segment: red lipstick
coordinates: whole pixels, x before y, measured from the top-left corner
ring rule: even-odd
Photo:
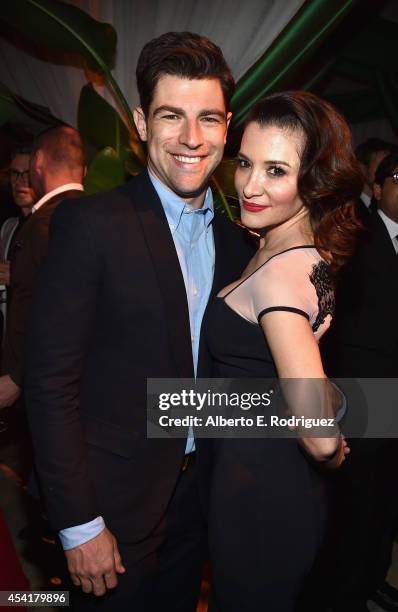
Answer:
[[[266,209],[271,207],[267,205],[260,205],[247,201],[243,200],[242,203],[242,207],[249,212],[251,212],[256,213],[264,211]]]

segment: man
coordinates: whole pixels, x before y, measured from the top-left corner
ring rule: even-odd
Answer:
[[[239,276],[252,251],[245,243],[242,230],[221,217],[214,217],[212,195],[207,183],[222,157],[230,116],[228,107],[235,83],[219,48],[206,38],[190,33],[166,33],[143,47],[137,66],[137,81],[141,104],[133,113],[139,134],[148,146],[148,170],[115,191],[90,197],[83,207],[79,200],[63,204],[54,215],[48,255],[42,269],[32,315],[27,365],[26,392],[39,472],[50,519],[60,532],[73,582],[85,592],[106,596],[96,602],[100,609],[137,612],[154,610],[195,611],[205,550],[205,532],[199,504],[196,460],[192,435],[186,440],[146,440],[146,378],[192,377],[197,366],[201,321],[210,294]]]
[[[344,274],[336,299],[337,308],[335,320],[325,341],[323,354],[329,375],[340,377],[365,378],[398,378],[398,328],[396,322],[398,300],[398,154],[391,154],[383,159],[376,171],[374,193],[379,209],[369,216],[363,238],[356,254]],[[336,476],[341,513],[334,542],[334,565],[337,575],[328,579],[334,593],[335,611],[366,612],[366,600],[372,599],[388,611],[392,597],[398,603],[397,592],[384,582],[390,564],[392,546],[398,514],[398,497],[395,484],[398,450],[396,438],[382,439],[355,439],[350,442],[352,451],[349,459]]]
[[[373,192],[373,185],[375,177],[375,171],[382,160],[390,153],[397,151],[397,147],[393,144],[378,138],[370,138],[358,145],[355,151],[356,156],[361,166],[363,172],[364,180],[363,190],[357,204],[357,211],[361,220],[366,223],[368,215],[372,210],[376,208],[376,203],[372,200]]]
[[[67,126],[58,126],[43,133],[34,144],[32,153],[30,177],[33,189],[39,199],[32,209],[32,214],[18,234],[13,252],[11,272],[11,298],[9,303],[7,327],[3,353],[2,371],[4,375],[0,377],[0,409],[12,404],[20,397],[23,375],[23,356],[28,312],[37,271],[47,249],[49,221],[54,211],[62,199],[81,195],[85,166],[84,149],[80,136],[76,130]]]
[[[34,203],[35,195],[33,190],[30,185],[29,180],[30,148],[24,147],[19,147],[12,152],[9,172],[11,189],[13,200],[20,212],[19,216],[7,218],[1,227],[0,238],[0,283],[4,286],[0,294],[0,307],[3,318],[3,329],[2,340],[4,337],[7,300],[8,296],[6,287],[10,285],[10,257],[17,232],[30,214]]]

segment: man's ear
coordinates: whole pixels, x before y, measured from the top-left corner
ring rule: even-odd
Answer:
[[[134,120],[139,136],[142,141],[147,141],[147,127],[146,120],[144,112],[142,108],[138,106],[133,110],[133,114]]]
[[[379,201],[381,200],[381,191],[382,191],[381,187],[378,183],[374,183],[373,186],[373,193],[376,200]]]
[[[43,168],[45,161],[45,157],[43,151],[44,150],[39,149],[31,156],[30,161],[30,172],[33,172],[41,176]]]

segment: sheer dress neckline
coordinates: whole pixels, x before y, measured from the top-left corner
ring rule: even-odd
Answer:
[[[217,295],[217,298],[221,299],[235,312],[240,316],[238,313],[225,302],[226,298],[233,292],[240,287],[255,274],[274,258],[280,255],[294,250],[308,248],[312,248],[317,249],[317,247],[313,244],[309,245],[300,245],[289,248],[275,254],[270,257],[257,268],[248,276],[240,282],[223,296]]]

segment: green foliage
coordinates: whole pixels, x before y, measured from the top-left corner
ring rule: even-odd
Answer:
[[[114,108],[101,96],[97,93],[90,83],[82,88],[79,101],[78,110],[78,128],[82,136],[86,139],[94,146],[101,149],[108,146],[113,148],[119,155],[121,147],[127,147],[129,143],[129,134],[127,128]]]
[[[116,51],[117,37],[115,30],[111,25],[99,22],[77,7],[57,0],[3,0],[0,4],[0,18],[13,27],[26,38],[40,46],[54,50],[83,56],[86,60],[91,69],[102,73],[113,66]]]
[[[84,181],[85,193],[92,194],[101,191],[107,191],[116,187],[124,183],[126,178],[123,160],[117,154],[115,150],[110,147],[106,147],[97,154],[91,163]]]
[[[0,126],[7,124],[13,124],[23,127],[25,131],[35,136],[48,127],[55,125],[59,122],[51,113],[48,108],[42,106],[28,101],[12,92],[10,89],[0,82]]]

